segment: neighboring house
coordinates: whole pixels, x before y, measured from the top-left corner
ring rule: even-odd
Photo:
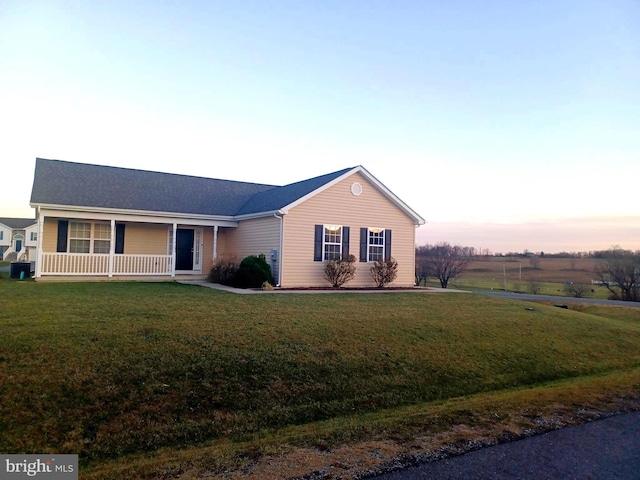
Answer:
[[[5,261],[36,261],[37,232],[37,224],[35,219],[15,218],[0,218],[0,260]]]
[[[275,282],[282,287],[328,286],[323,277],[323,261],[352,253],[358,258],[356,276],[347,286],[367,286],[373,284],[369,271],[374,259],[392,256],[398,261],[398,276],[393,285],[405,286],[414,285],[415,228],[425,221],[360,165],[284,186],[258,184],[42,159],[37,159],[30,205],[36,209],[38,249],[36,279],[70,276],[101,276],[109,278],[128,278],[141,275],[174,277],[186,275],[205,276],[218,256],[235,256],[239,260],[249,255],[264,254],[271,265]]]

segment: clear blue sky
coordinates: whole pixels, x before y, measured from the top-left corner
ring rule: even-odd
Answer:
[[[417,232],[419,244],[444,240],[498,251],[516,250],[549,251],[606,248],[613,244],[640,250],[640,3],[636,1],[486,1],[417,2],[393,1],[95,2],[0,0],[0,216],[30,216],[28,204],[35,158],[39,157],[266,183],[283,184],[361,164],[429,222]]]

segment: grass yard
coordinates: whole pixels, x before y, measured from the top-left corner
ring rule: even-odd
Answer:
[[[573,403],[607,391],[636,396],[640,391],[640,309],[587,306],[575,312],[540,304],[528,312],[524,303],[460,294],[234,295],[194,286],[166,283],[36,283],[3,280],[0,285],[0,451],[15,453],[44,452],[80,454],[83,478],[156,478],[162,475],[181,475],[194,469],[213,475],[270,451],[264,445],[333,445],[362,439],[396,437],[442,428],[481,408],[479,398],[492,398],[491,404],[507,402],[505,409],[535,408],[536,402],[557,403],[563,391]],[[453,410],[442,407],[452,400],[457,405]]]

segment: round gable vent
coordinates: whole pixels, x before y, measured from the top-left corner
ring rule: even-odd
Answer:
[[[351,185],[351,193],[356,196],[359,196],[362,192],[363,190],[361,184],[360,184],[356,182]]]

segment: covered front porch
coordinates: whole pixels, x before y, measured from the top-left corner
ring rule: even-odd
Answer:
[[[224,245],[225,227],[235,227],[235,222],[221,220],[164,218],[144,216],[96,214],[81,215],[77,212],[55,211],[40,211],[38,218],[38,251],[35,273],[35,279],[73,277],[83,278],[130,279],[137,277],[152,279],[169,279],[186,276],[205,276]]]

